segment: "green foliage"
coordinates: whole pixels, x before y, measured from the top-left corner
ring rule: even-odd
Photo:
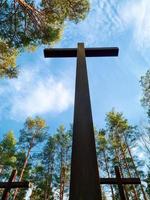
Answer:
[[[50,136],[47,141],[47,142],[44,147],[42,152],[35,157],[37,157],[41,159],[41,164],[37,164],[33,170],[32,173],[32,181],[34,182],[34,186],[32,194],[31,199],[36,199],[36,200],[45,198],[48,200],[53,200],[53,194],[52,187],[54,184],[54,176],[55,170],[54,172],[55,165],[54,167],[55,157],[55,142],[54,137]]]
[[[42,0],[41,2],[40,9],[36,6],[36,2],[29,0],[25,2],[24,0],[18,0],[13,2],[6,0],[3,5],[3,9],[0,15],[1,22],[3,22],[0,28],[0,38],[4,39],[9,43],[9,47],[18,48],[23,48],[32,45],[36,46],[42,44],[49,44],[54,42],[60,39],[61,31],[62,33],[64,21],[68,19],[77,22],[84,19],[89,10],[89,4],[88,0],[76,0],[72,1],[68,0]]]
[[[42,0],[38,6],[36,1],[29,0],[25,1],[24,0],[8,1],[10,0],[2,1],[0,3],[1,10],[0,15],[0,77],[16,78],[18,74],[18,70],[19,69],[15,68],[16,64],[16,58],[22,51],[27,50],[33,50],[37,47],[43,44],[48,45],[53,45],[61,39],[63,33],[64,27],[64,21],[69,20],[73,21],[76,23],[85,18],[89,10],[89,0],[73,0],[75,1],[67,0]]]
[[[15,168],[17,169],[17,178],[15,179],[19,180],[19,176],[21,173],[24,163],[26,159],[26,152],[24,150],[23,151],[21,147],[20,149],[18,145],[18,149],[16,153],[16,164]],[[28,162],[25,169],[23,176],[22,181],[31,181],[31,170],[33,166],[31,165],[33,165],[32,161],[32,157],[30,156],[28,160]],[[16,200],[24,199],[22,198],[25,197],[26,193],[26,189],[20,189],[18,194],[16,198]]]
[[[147,109],[147,113],[150,118],[150,70],[148,70],[145,75],[141,77],[141,81],[140,82],[143,92],[143,96],[141,100],[143,106]]]
[[[56,190],[60,191],[58,197],[61,199],[59,200],[63,199],[63,196],[65,192],[66,188],[67,185],[68,187],[69,181],[70,168],[71,156],[71,140],[72,136],[71,134],[71,130],[67,131],[65,129],[63,125],[61,125],[57,130],[57,131],[54,137],[55,139],[55,147],[57,163],[55,163],[55,168],[57,172],[56,174],[55,172],[55,184]],[[68,190],[67,191],[68,193]]]
[[[101,176],[106,176],[108,177],[115,176],[114,170],[114,166],[117,165],[120,169],[122,176],[127,177],[139,177],[143,172],[144,171],[139,171],[136,166],[140,167],[139,168],[143,166],[143,163],[139,161],[137,157],[132,155],[132,147],[134,147],[137,145],[136,140],[138,139],[136,133],[136,127],[133,127],[129,124],[127,119],[125,119],[122,113],[117,112],[113,109],[112,111],[106,114],[106,128],[105,130],[103,129],[99,131],[99,134],[97,138],[98,140],[98,158],[100,157],[99,161],[100,167]],[[137,196],[138,198],[142,198],[141,194],[143,193],[142,188],[139,186],[136,187],[132,185],[130,186],[125,186],[128,194],[129,198],[134,199],[134,196]],[[109,186],[110,188],[109,192],[110,191],[113,198],[114,199],[118,199],[118,188],[114,186]],[[141,178],[145,178],[143,177],[141,176]]]
[[[37,145],[37,144],[42,142],[46,139],[47,131],[48,127],[46,125],[46,121],[39,117],[35,117],[35,119],[31,118],[27,118],[27,119],[24,125],[24,128],[21,130],[20,131],[19,144],[22,145],[23,148],[32,148]]]
[[[150,155],[149,157],[150,153],[150,70],[148,70],[145,75],[141,77],[141,81],[140,82],[143,92],[143,96],[141,100],[142,106],[146,109],[148,118],[148,124],[147,124],[139,130],[139,132],[140,138],[144,148],[143,148],[147,154],[150,162]]]
[[[16,149],[16,141],[13,131],[9,131],[4,137],[3,139],[0,143],[0,163],[3,175],[7,177],[9,173],[10,173],[12,168],[15,167],[16,161],[16,157],[15,153]]]
[[[2,41],[0,38],[0,77],[16,78],[18,74],[18,68],[16,66],[16,59],[18,55],[18,50],[14,48],[10,48],[6,41]]]
[[[107,143],[105,130],[103,129],[101,130],[100,130],[98,135],[97,142],[100,150],[105,150],[107,147]]]
[[[39,200],[44,199],[51,200],[58,199],[63,200],[68,195],[69,191],[70,164],[71,158],[72,128],[67,131],[63,125],[59,126],[55,134],[47,137],[47,126],[45,120],[39,117],[27,118],[24,125],[23,129],[21,129],[18,143],[17,144],[12,131],[6,134],[0,143],[0,163],[3,163],[2,170],[1,180],[8,179],[11,172],[12,168],[16,168],[18,172],[17,180],[26,180],[31,181],[33,185],[32,192],[30,199],[33,200]],[[123,177],[136,177],[140,176],[147,184],[146,190],[149,195],[149,171],[146,177],[141,169],[142,164],[138,157],[132,155],[132,147],[137,145],[134,131],[134,127],[130,126],[127,119],[124,118],[123,114],[113,110],[106,115],[106,128],[99,131],[95,130],[96,134],[96,140],[97,154],[100,171],[100,177],[115,177],[114,166],[118,165]],[[109,185],[102,188],[103,199],[107,199],[107,194],[111,195],[113,200],[119,199],[118,187],[113,185]],[[141,186],[125,186],[130,199],[134,199],[136,193],[139,199],[143,199]],[[17,196],[17,200],[23,199],[26,193],[26,190],[19,190]],[[39,147],[38,145],[45,140],[46,138],[46,143],[45,143]],[[132,135],[134,135],[134,140],[132,139]],[[140,167],[139,171],[136,166]]]
[[[127,120],[124,118],[122,113],[116,112],[114,111],[116,110],[113,110],[107,114],[106,121],[108,128],[112,131],[115,129],[117,129],[118,132],[123,132],[127,130],[128,130],[129,126]]]
[[[44,9],[45,7],[45,12],[48,16],[48,19],[51,19],[52,21],[51,23],[61,22],[60,24],[64,22],[67,19],[76,22],[76,23],[80,21],[81,20],[85,19],[86,16],[89,10],[89,4],[88,0],[73,0],[75,1],[67,0],[42,0],[42,4],[41,5]]]
[[[40,164],[37,164],[34,169],[33,176],[34,187],[33,192],[31,196],[31,199],[44,199],[50,200],[55,199],[60,197],[61,192],[65,193],[68,192],[68,187],[70,163],[70,148],[71,136],[70,131],[66,132],[64,126],[61,125],[57,130],[56,134],[52,135],[54,136],[49,136],[47,142],[44,146],[42,152],[36,156],[40,160]]]

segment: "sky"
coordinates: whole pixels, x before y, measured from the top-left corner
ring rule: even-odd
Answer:
[[[93,117],[94,125],[98,128],[103,128],[105,125],[105,114],[115,108],[116,111],[122,112],[132,125],[139,124],[146,118],[145,112],[141,105],[140,100],[142,96],[142,90],[139,83],[140,77],[146,73],[150,66],[150,7],[149,0],[91,0],[91,9],[86,19],[80,23],[76,24],[67,21],[65,24],[65,29],[61,40],[54,47],[76,47],[78,42],[84,42],[85,47],[119,47],[119,56],[115,58],[88,58],[87,62],[91,99]],[[8,80],[0,80],[0,139],[9,129],[13,130],[18,138],[20,128],[22,128],[26,118],[30,116],[33,117],[38,115],[45,119],[50,129],[50,133],[53,134],[59,125],[63,124],[68,128],[73,121],[73,117],[76,59],[72,58],[59,59],[53,58],[44,58],[43,51],[44,47],[42,46],[32,53],[28,52],[23,53],[17,58],[17,63],[20,67],[20,74],[18,79]]]

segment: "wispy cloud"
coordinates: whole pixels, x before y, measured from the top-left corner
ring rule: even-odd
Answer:
[[[77,25],[69,22],[67,25],[64,36],[65,36],[62,41],[62,46],[67,45],[76,45],[76,44],[80,39],[80,41],[84,41],[86,45],[90,46],[93,45],[98,45],[96,44],[101,43],[105,40],[108,40],[109,37],[117,31],[121,31],[121,29],[123,26],[122,20],[119,15],[119,12],[118,12],[120,4],[121,4],[119,0],[91,0],[91,9],[86,19],[78,24]]]
[[[126,29],[131,28],[133,29],[133,37],[137,46],[140,48],[149,48],[150,46],[150,5],[149,0],[138,0],[140,1],[134,0],[132,0],[123,5],[120,11],[120,17],[124,22],[125,27]]]
[[[125,33],[130,35],[132,42],[132,38],[136,47],[140,49],[143,48],[150,48],[150,7],[149,0],[132,0],[128,1],[124,0],[120,1],[121,0],[91,0],[91,10],[86,19],[77,25],[69,22],[66,27],[64,36],[65,36],[61,42],[62,46],[75,45],[79,40],[84,41],[87,46],[89,46],[106,43],[107,40],[111,41],[113,35],[116,39],[120,33]]]
[[[63,76],[56,77],[51,75],[44,76],[40,76],[41,72],[39,67],[39,70],[34,69],[36,70],[23,69],[18,79],[14,80],[7,80],[0,91],[1,106],[0,109],[1,116],[6,116],[13,119],[18,120],[22,120],[28,116],[32,116],[49,113],[59,113],[64,111],[68,109],[73,103],[73,99],[72,88],[67,83],[67,77],[64,78]]]

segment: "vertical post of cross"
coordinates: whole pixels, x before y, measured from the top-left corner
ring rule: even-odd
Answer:
[[[101,193],[100,189],[98,168],[96,155],[96,151],[94,135],[93,123],[92,116],[90,99],[88,81],[86,63],[86,57],[113,57],[118,56],[119,49],[117,47],[91,48],[84,48],[84,43],[79,43],[77,48],[52,48],[44,49],[44,55],[46,58],[53,57],[57,58],[68,57],[77,57],[76,83],[75,90],[75,100],[74,113],[73,136],[72,152],[71,169],[70,192],[69,200],[101,200]]]
[[[84,44],[79,42],[77,52],[77,65],[76,74],[75,103],[74,112],[73,135],[72,153],[71,170],[70,193],[70,200],[101,200],[100,188],[98,168],[96,154],[96,149],[95,145],[94,132],[92,116],[90,98],[88,80],[86,63],[85,54]]]

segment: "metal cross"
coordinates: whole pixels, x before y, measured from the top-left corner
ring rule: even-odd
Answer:
[[[71,164],[71,168],[70,191],[70,195],[69,200],[100,200],[101,198],[100,186],[98,168],[97,162],[95,142],[92,116],[90,98],[88,80],[86,62],[86,57],[99,57],[118,56],[118,48],[84,48],[84,43],[79,43],[78,48],[62,49],[53,48],[49,49],[45,49],[44,52],[45,57],[77,57],[76,79],[75,94],[74,118],[73,129],[72,157]]]
[[[28,189],[30,187],[30,183],[26,181],[22,182],[13,182],[15,179],[17,174],[17,170],[13,170],[11,175],[8,181],[9,182],[0,182],[0,188],[5,188],[4,193],[3,191],[2,199],[0,200],[8,200],[9,196],[10,190],[14,188],[24,188]]]
[[[121,178],[121,173],[120,175],[119,167],[117,166],[115,166],[115,170],[116,178],[100,178],[100,184],[117,184],[118,186],[120,198],[122,200],[126,200],[126,196],[124,190],[123,185],[132,184],[141,184],[141,182],[139,178]]]

